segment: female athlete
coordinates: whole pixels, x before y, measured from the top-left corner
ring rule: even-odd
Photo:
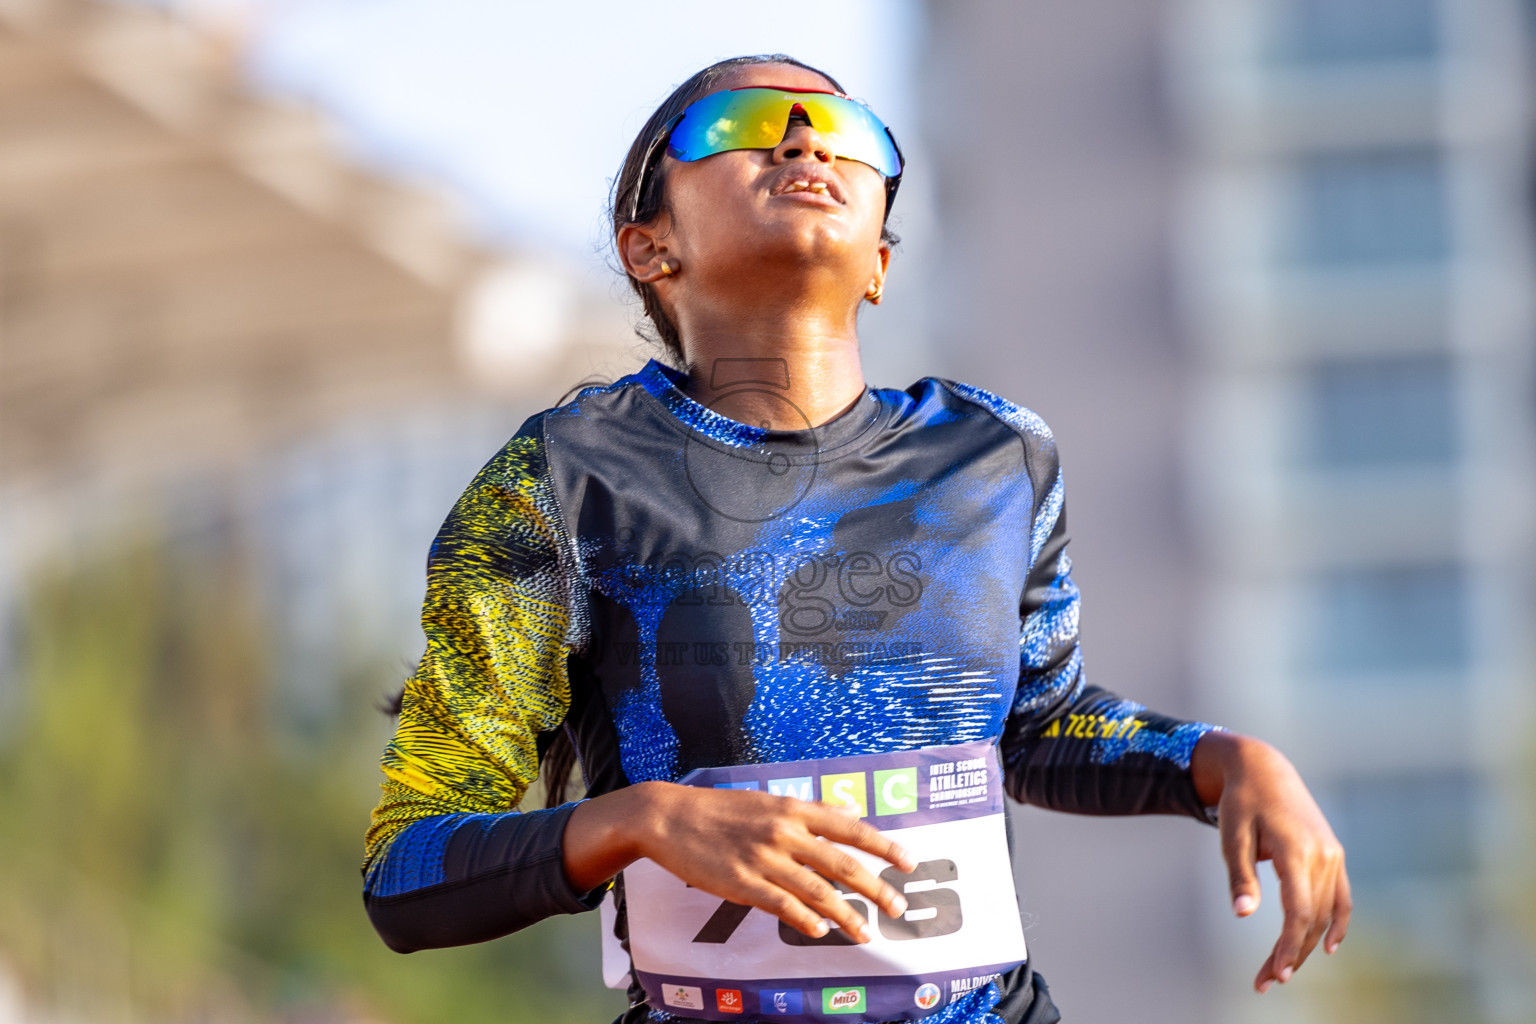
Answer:
[[[1023,948],[1000,797],[1086,814],[1177,813],[1218,824],[1237,916],[1253,914],[1260,896],[1254,862],[1272,858],[1281,883],[1284,927],[1254,984],[1286,983],[1319,942],[1331,953],[1345,936],[1351,905],[1341,846],[1289,761],[1263,742],[1160,715],[1083,682],[1056,446],[1038,416],[975,386],[927,377],[901,392],[865,386],[855,325],[861,302],[880,303],[893,239],[885,227],[903,167],[893,135],[829,76],[782,55],[727,60],[697,73],[661,104],[633,143],[613,191],[616,253],[677,369],[660,362],[531,417],[459,498],[431,548],[423,622],[429,646],[405,691],[364,862],[366,908],[386,944],[400,951],[478,942],[612,899],[613,933],[629,956],[631,1009],[620,1019],[1054,1021],[1060,1018]],[[554,796],[544,810],[515,810],[542,767]],[[575,750],[588,798],[561,802]]]

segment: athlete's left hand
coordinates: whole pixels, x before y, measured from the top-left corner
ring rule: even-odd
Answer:
[[[1326,953],[1334,953],[1347,931],[1352,905],[1343,848],[1294,767],[1278,750],[1257,739],[1216,731],[1199,739],[1190,764],[1197,793],[1206,806],[1217,806],[1222,849],[1227,864],[1235,914],[1247,918],[1259,908],[1260,889],[1255,869],[1258,861],[1272,860],[1279,880],[1284,919],[1281,935],[1254,980],[1255,991],[1265,993],[1274,982],[1286,983],[1322,939]]]

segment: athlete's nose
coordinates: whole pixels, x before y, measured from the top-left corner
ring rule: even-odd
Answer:
[[[836,158],[828,143],[815,129],[802,106],[796,103],[790,111],[785,134],[773,153],[775,163],[808,158],[830,165],[834,163]]]

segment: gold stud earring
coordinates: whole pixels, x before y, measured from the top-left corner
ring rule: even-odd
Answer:
[[[664,259],[659,266],[664,275],[669,277],[674,275],[675,271],[669,262]]]

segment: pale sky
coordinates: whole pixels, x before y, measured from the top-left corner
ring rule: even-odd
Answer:
[[[717,0],[575,0],[533,3],[528,0],[123,0],[174,9],[206,30],[239,38],[246,48],[250,76],[260,92],[313,102],[326,113],[355,159],[407,183],[430,187],[454,199],[469,230],[494,246],[534,257],[518,265],[544,276],[499,295],[493,327],[469,331],[522,360],[531,341],[508,343],[548,320],[540,345],[558,336],[553,280],[581,281],[590,299],[621,279],[613,265],[604,211],[610,180],[648,113],[682,80],[718,58],[781,51],[828,71],[890,124],[908,157],[907,172],[890,222],[901,238],[884,304],[860,318],[869,378],[900,387],[930,368],[927,350],[929,260],[935,244],[931,169],[916,122],[923,0],[825,0],[800,8]]]
[[[235,13],[251,25],[251,72],[268,90],[312,99],[336,117],[352,150],[370,163],[447,188],[461,200],[476,229],[505,244],[560,250],[581,261],[598,260],[604,243],[603,211],[608,185],[636,130],[669,89],[700,67],[728,55],[783,51],[828,71],[887,120],[911,156],[917,145],[913,125],[912,53],[920,32],[917,0],[826,0],[807,7],[696,0],[535,3],[518,0],[168,0],[204,16]],[[919,197],[903,192],[909,208]]]

